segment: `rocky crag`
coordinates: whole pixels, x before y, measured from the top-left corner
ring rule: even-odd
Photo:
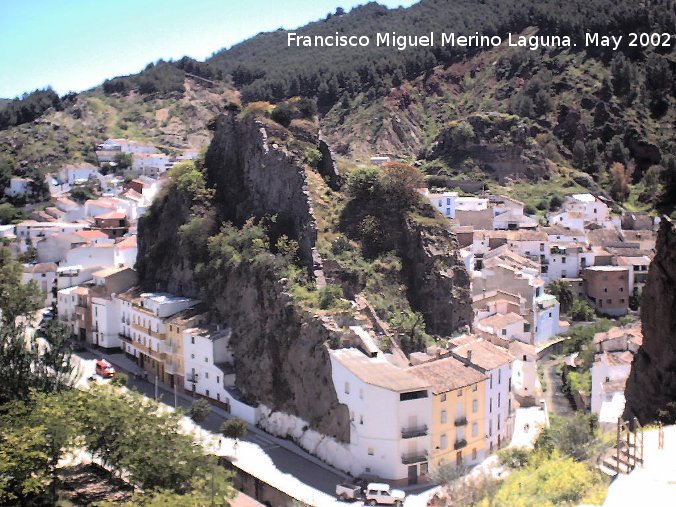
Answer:
[[[283,235],[298,241],[300,262],[319,288],[324,283],[323,260],[317,252],[318,228],[308,181],[309,175],[323,188],[339,189],[343,177],[337,173],[330,147],[316,135],[301,139],[268,118],[229,110],[211,123],[215,135],[205,158],[204,178],[207,189],[201,201],[180,192],[180,184],[165,191],[139,223],[139,251],[137,268],[144,287],[154,290],[165,290],[203,299],[215,319],[233,327],[231,343],[235,359],[236,385],[245,401],[261,404],[266,415],[261,424],[280,434],[285,432],[275,421],[291,418],[305,423],[288,431],[302,444],[306,431],[328,436],[337,442],[349,442],[349,415],[345,406],[339,404],[332,382],[328,349],[351,343],[349,326],[368,321],[357,308],[318,310],[296,300],[291,287],[294,282],[286,279],[271,264],[248,258],[235,265],[225,263],[215,271],[209,267],[213,259],[207,239],[217,234],[225,221],[239,228],[252,219],[266,219],[271,224],[268,232],[272,240]],[[407,222],[395,236],[400,244],[395,248],[403,263],[402,281],[408,286],[411,305],[423,313],[432,333],[448,334],[471,319],[468,277],[451,233],[438,227],[437,219],[421,217]],[[314,149],[322,155],[313,168],[308,162],[306,154]],[[324,228],[330,228],[323,216]]]
[[[663,216],[657,239],[657,253],[650,267],[647,283],[643,292],[641,306],[641,316],[643,335],[643,343],[634,358],[625,393],[626,399],[625,417],[637,416],[642,425],[664,417],[676,417],[676,338],[676,227],[672,221]]]

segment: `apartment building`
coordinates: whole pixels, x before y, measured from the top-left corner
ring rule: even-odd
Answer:
[[[183,334],[183,349],[185,370],[184,383],[184,389],[219,402],[224,402],[227,396],[226,389],[234,387],[235,380],[233,352],[230,348],[231,328],[218,325],[198,327],[186,329]]]
[[[136,284],[138,279],[137,274],[132,268],[106,268],[93,273],[93,285],[88,288],[91,317],[91,328],[87,333],[87,341],[93,345],[106,349],[120,349],[122,344],[120,339],[122,319],[119,302],[114,298],[115,294],[128,290]]]
[[[472,366],[453,357],[445,357],[413,366],[408,370],[429,384],[432,395],[432,412],[431,437],[432,443],[430,461],[431,467],[438,467],[447,464],[453,464],[458,467],[476,464],[485,458],[487,452],[486,445],[486,416],[485,411],[487,376]]]
[[[488,443],[488,452],[491,453],[510,442],[513,431],[514,413],[512,383],[512,366],[513,358],[506,350],[482,338],[471,335],[467,335],[451,341],[451,354],[457,359],[473,366],[488,377],[488,384],[485,390],[486,422],[485,432]]]
[[[356,348],[345,348],[330,351],[330,357],[333,383],[339,402],[347,406],[350,416],[350,440],[348,447],[352,459],[350,473],[355,476],[364,474],[375,475],[397,484],[414,484],[429,473],[429,459],[431,448],[430,434],[432,407],[429,384],[406,370],[390,364],[381,352],[371,358]]]
[[[121,320],[124,319],[123,334],[127,338],[125,345],[125,352],[135,358],[140,367],[150,375],[164,378],[164,362],[167,355],[167,318],[181,311],[197,305],[200,301],[193,299],[166,293],[141,293],[135,289],[116,295],[121,301]]]
[[[598,312],[612,316],[620,316],[628,313],[628,303],[630,295],[629,288],[629,266],[592,266],[584,270],[583,275],[585,285],[585,289],[588,299]]]
[[[184,332],[189,329],[199,327],[206,323],[208,315],[204,310],[203,305],[197,305],[186,310],[184,310],[170,317],[167,321],[167,339],[163,381],[171,387],[175,386],[180,391],[184,391],[185,385],[184,336]]]

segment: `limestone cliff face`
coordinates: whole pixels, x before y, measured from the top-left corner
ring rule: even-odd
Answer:
[[[330,317],[318,318],[296,307],[285,290],[285,280],[275,280],[267,273],[244,266],[229,274],[217,296],[210,303],[217,316],[232,326],[233,332],[231,343],[235,357],[236,385],[246,399],[262,403],[273,410],[295,415],[306,421],[309,427],[343,442],[349,441],[349,415],[346,405],[339,405],[331,377],[331,366],[328,354],[328,344],[338,342],[340,329]]]
[[[240,120],[233,111],[218,117],[213,139],[206,156],[207,183],[216,190],[216,203],[222,218],[240,225],[249,218],[275,214],[281,231],[299,242],[301,256],[310,268],[313,263],[313,249],[318,237],[302,162],[292,153],[274,143],[269,143],[268,136],[274,125],[266,125],[252,116]]]
[[[457,241],[454,234],[440,225],[423,225],[408,218],[402,237],[402,245],[400,252],[408,278],[409,296],[412,306],[423,314],[429,333],[448,335],[463,325],[472,323],[473,317],[470,290],[470,279],[459,253]]]
[[[676,225],[664,216],[657,238],[657,253],[650,267],[647,283],[643,292],[641,306],[641,316],[643,335],[643,344],[634,358],[625,393],[626,399],[625,417],[637,416],[642,423],[654,421],[659,410],[664,409],[669,402],[676,402]]]
[[[198,264],[208,261],[208,253],[200,246],[187,245],[181,241],[179,230],[182,225],[196,220],[190,203],[176,190],[162,195],[140,222],[138,266],[142,285],[148,289],[168,291],[202,299],[210,309],[213,320],[230,325],[234,331],[231,341],[235,360],[236,386],[249,403],[261,403],[271,410],[291,414],[307,422],[308,427],[343,442],[349,441],[349,415],[346,407],[339,404],[331,378],[331,365],[328,355],[328,344],[340,342],[340,327],[329,317],[317,318],[294,304],[286,290],[286,283],[267,265],[244,262],[233,268],[225,268],[209,281],[200,276]],[[321,259],[315,251],[316,229],[302,164],[293,154],[282,148],[268,143],[268,127],[254,119],[239,120],[233,113],[218,118],[206,161],[207,183],[216,190],[211,205],[197,218],[203,238],[216,234],[223,221],[241,224],[251,217],[277,215],[278,232],[299,240],[302,258],[321,274]]]

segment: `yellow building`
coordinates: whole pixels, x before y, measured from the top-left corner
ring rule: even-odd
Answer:
[[[168,353],[165,361],[163,382],[173,387],[175,383],[177,388],[180,392],[184,390],[185,369],[184,362],[183,337],[185,330],[201,326],[206,322],[207,316],[202,305],[198,306],[178,313],[167,320],[167,348]]]
[[[445,463],[452,463],[457,466],[475,464],[482,460],[486,454],[485,404],[487,384],[487,376],[470,365],[452,357],[447,357],[410,367],[411,372],[431,385],[432,399],[431,451],[430,462],[433,468]]]

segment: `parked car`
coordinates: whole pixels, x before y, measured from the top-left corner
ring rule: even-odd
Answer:
[[[96,362],[95,372],[99,375],[104,378],[111,378],[117,373],[111,363],[104,359],[101,359]]]
[[[360,485],[344,482],[337,485],[336,488],[336,495],[339,499],[343,501],[360,499],[362,496],[362,488]]]
[[[366,489],[365,496],[365,503],[372,506],[377,504],[402,506],[406,496],[404,491],[396,489],[392,489],[388,484],[380,483],[369,483]]]

